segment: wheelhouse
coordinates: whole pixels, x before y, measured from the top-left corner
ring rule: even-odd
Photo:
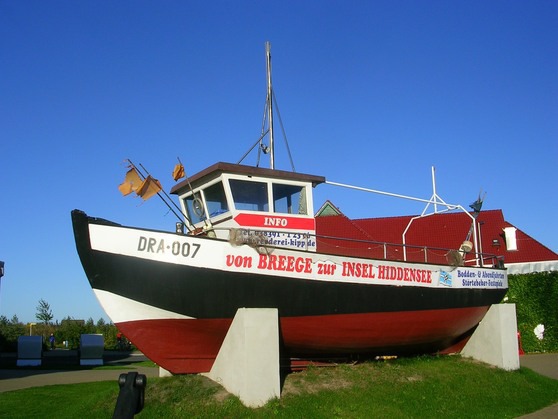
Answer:
[[[170,192],[179,196],[181,208],[186,217],[185,221],[189,229],[201,229],[214,232],[216,237],[227,238],[231,228],[238,228],[266,231],[315,233],[312,188],[325,181],[325,177],[226,163],[218,163],[174,186]]]

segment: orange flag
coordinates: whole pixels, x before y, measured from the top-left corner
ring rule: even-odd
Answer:
[[[162,186],[158,180],[149,175],[141,184],[136,191],[137,195],[141,197],[144,201],[147,200],[162,190]]]
[[[185,170],[183,165],[181,164],[183,163],[177,163],[174,168],[172,175],[173,179],[176,181],[177,181],[185,176]]]
[[[142,181],[140,177],[135,168],[132,168],[126,173],[124,182],[117,187],[124,196],[125,196],[138,189],[142,185]]]

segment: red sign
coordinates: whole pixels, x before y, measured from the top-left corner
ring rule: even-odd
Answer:
[[[280,215],[248,214],[242,213],[233,218],[239,226],[250,227],[254,227],[276,229],[301,230],[315,231],[315,220],[312,218],[302,218]]]

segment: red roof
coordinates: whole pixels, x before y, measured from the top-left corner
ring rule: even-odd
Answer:
[[[381,244],[401,244],[403,240],[403,233],[414,216],[406,216],[350,220],[345,215],[316,216],[316,228],[318,236],[334,236],[359,240],[361,242],[353,243],[337,239],[318,239],[317,245],[320,252],[383,258],[383,252],[387,250],[387,258],[391,259],[402,260],[402,246],[385,246]],[[405,244],[418,247],[407,248],[407,260],[445,263],[447,251],[442,249],[458,249],[466,239],[472,224],[472,218],[464,212],[433,214],[416,219],[412,222],[405,235]],[[519,229],[515,231],[516,236],[517,250],[507,250],[504,228],[514,226],[506,221],[501,210],[488,210],[480,212],[477,218],[477,234],[479,241],[477,252],[503,256],[506,264],[515,263],[526,263],[542,261],[558,261],[558,254],[535,240]],[[377,247],[363,241],[379,242]],[[429,248],[425,259],[425,245]],[[472,236],[469,240],[474,243]]]

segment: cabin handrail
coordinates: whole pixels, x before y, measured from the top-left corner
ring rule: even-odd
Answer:
[[[397,247],[403,249],[416,249],[424,252],[425,256],[424,262],[428,264],[427,255],[427,251],[445,252],[444,255],[451,251],[460,251],[456,249],[419,245],[413,245],[402,243],[393,243],[370,240],[358,239],[334,236],[320,235],[313,235],[316,239],[326,239],[349,242],[366,244],[370,244],[378,246],[383,246],[385,249],[389,247]],[[495,254],[475,252],[472,251],[465,254],[468,255],[474,256],[474,259],[463,259],[463,264],[474,264],[474,266],[479,265],[478,261],[480,261],[480,266],[484,266],[488,265],[483,261],[491,261],[491,265],[495,267],[501,266],[504,258],[501,256]],[[406,262],[409,261],[407,257],[407,252],[404,252],[402,260]],[[396,260],[387,257],[387,251],[384,250],[384,260]]]
[[[269,230],[265,230],[245,228],[237,229],[213,227],[212,230],[243,230],[248,233],[253,233],[262,236],[271,238],[270,234],[295,234],[307,242],[305,248],[298,250],[308,251],[310,240],[314,239],[317,244],[320,240],[323,246],[328,246],[323,240],[334,240],[337,242],[341,242],[370,245],[383,249],[381,257],[374,256],[373,259],[378,259],[409,262],[434,263],[452,265],[446,258],[450,252],[460,252],[463,258],[462,263],[463,266],[489,266],[502,268],[504,257],[498,255],[473,251],[466,253],[456,249],[419,245],[414,245],[403,243],[394,243],[327,235],[320,235],[307,232],[302,233],[297,231]],[[371,257],[365,253],[374,249],[368,248],[355,248],[353,254],[349,252],[344,256],[365,257]],[[389,257],[388,253],[389,248],[406,250],[400,254],[401,258],[393,257]],[[412,255],[413,250],[424,254],[423,260],[419,261],[415,259],[410,260],[409,255]],[[440,259],[444,258],[444,262],[433,262],[428,259],[428,253],[432,254]],[[260,246],[284,247],[271,244],[260,243]],[[320,253],[330,254],[326,249],[320,249]]]

